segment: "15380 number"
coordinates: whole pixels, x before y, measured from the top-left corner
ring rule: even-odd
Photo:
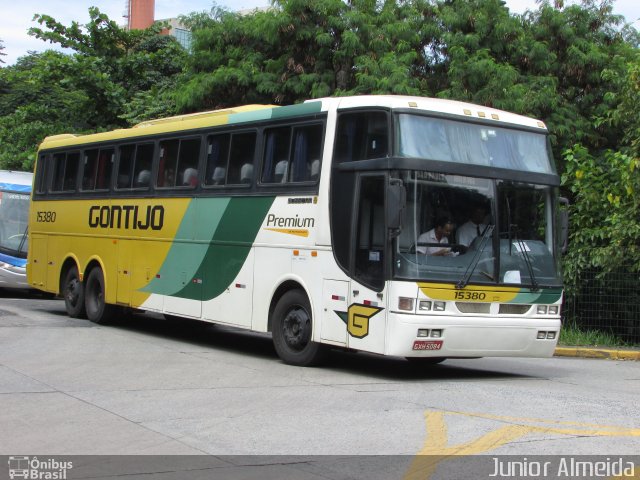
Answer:
[[[456,291],[455,294],[455,300],[486,300],[486,293],[482,292],[470,291]]]
[[[56,212],[54,211],[37,211],[36,214],[36,218],[37,222],[42,223],[52,223],[56,221]]]

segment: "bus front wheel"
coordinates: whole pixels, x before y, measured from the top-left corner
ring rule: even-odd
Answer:
[[[312,315],[309,301],[305,293],[300,290],[290,290],[279,299],[273,312],[272,323],[272,332],[274,347],[279,357],[287,364],[299,366],[310,366],[318,364],[322,359],[324,352],[321,345],[312,341]]]
[[[103,324],[109,322],[114,316],[116,307],[105,303],[105,299],[104,276],[101,268],[97,267],[92,269],[86,281],[85,294],[85,304],[87,316],[90,321],[99,324]]]
[[[85,305],[85,296],[84,285],[80,279],[78,268],[74,265],[67,270],[62,283],[61,293],[64,299],[66,311],[71,318],[83,318],[86,316]]]

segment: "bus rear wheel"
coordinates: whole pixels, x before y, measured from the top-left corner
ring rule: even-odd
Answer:
[[[287,364],[299,366],[312,366],[318,364],[325,355],[321,345],[311,340],[313,323],[309,300],[304,292],[296,289],[288,291],[279,299],[273,312],[272,321],[272,332],[274,347],[279,357]]]
[[[80,278],[77,266],[73,265],[66,271],[61,288],[61,293],[65,302],[65,307],[68,315],[73,318],[85,318],[86,314],[85,307],[85,288]]]
[[[105,299],[104,276],[101,268],[97,267],[92,269],[86,281],[85,294],[85,306],[88,319],[93,322],[99,324],[104,324],[113,319],[116,311],[116,306],[112,305],[106,304]]]

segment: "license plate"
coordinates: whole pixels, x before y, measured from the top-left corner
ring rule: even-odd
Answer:
[[[413,346],[413,350],[440,350],[443,344],[443,340],[415,340]]]

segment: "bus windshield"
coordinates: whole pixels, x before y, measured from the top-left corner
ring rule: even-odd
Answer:
[[[27,238],[27,232],[29,208],[29,194],[18,193],[5,191],[0,191],[0,253],[26,258],[28,245]]]
[[[533,286],[559,286],[560,281],[555,252],[553,203],[554,191],[552,187],[421,171],[411,171],[400,174],[407,192],[407,203],[402,230],[395,243],[394,273],[396,278],[423,281],[451,282],[463,287],[469,282],[487,284],[511,284]]]
[[[449,162],[453,162],[502,168],[535,173],[555,174],[555,169],[549,152],[544,134],[502,127],[484,125],[411,114],[399,114],[398,119],[398,155],[402,157],[412,157]]]

